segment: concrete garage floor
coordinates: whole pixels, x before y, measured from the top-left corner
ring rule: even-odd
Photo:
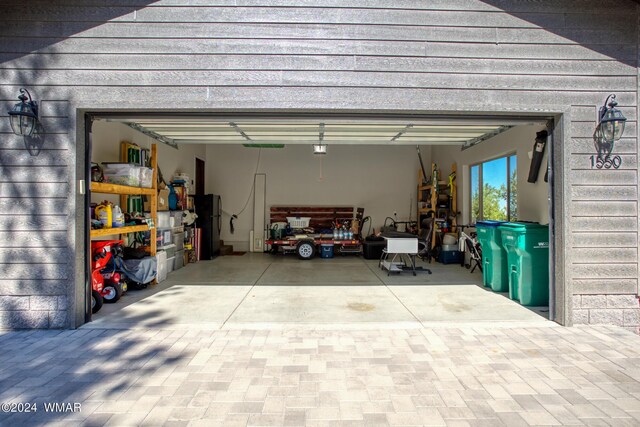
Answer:
[[[379,269],[377,261],[351,256],[301,261],[292,255],[246,254],[242,256],[227,256],[192,264],[170,274],[167,281],[143,291],[129,291],[118,303],[104,306],[87,328],[145,328],[157,326],[176,328],[219,329],[271,329],[280,327],[339,328],[410,328],[452,323],[460,324],[484,322],[516,324],[533,322],[538,326],[549,324],[547,307],[530,309],[510,300],[506,294],[495,293],[483,287],[480,271],[472,272],[457,265],[419,264],[432,269],[432,275],[420,271],[415,277],[408,273],[390,275]]]

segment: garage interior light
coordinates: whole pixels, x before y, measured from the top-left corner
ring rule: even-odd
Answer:
[[[325,144],[314,144],[313,147],[313,151],[314,155],[326,155],[327,153],[327,145]]]

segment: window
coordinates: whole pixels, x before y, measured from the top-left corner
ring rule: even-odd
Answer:
[[[471,222],[474,223],[479,220],[489,220],[514,221],[518,220],[517,201],[517,159],[515,154],[471,166]]]

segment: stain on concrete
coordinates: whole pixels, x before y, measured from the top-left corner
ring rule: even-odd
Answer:
[[[471,307],[463,303],[455,303],[441,302],[442,305],[446,311],[451,312],[458,313],[471,310]]]
[[[357,311],[366,312],[375,310],[375,306],[371,304],[361,303],[349,303],[347,307],[352,310]]]

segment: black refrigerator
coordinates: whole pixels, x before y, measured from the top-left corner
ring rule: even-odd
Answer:
[[[201,260],[209,260],[220,254],[220,238],[222,210],[221,199],[220,195],[207,194],[205,195],[198,195],[194,196],[195,211],[197,215],[196,223],[196,227],[201,229]]]

